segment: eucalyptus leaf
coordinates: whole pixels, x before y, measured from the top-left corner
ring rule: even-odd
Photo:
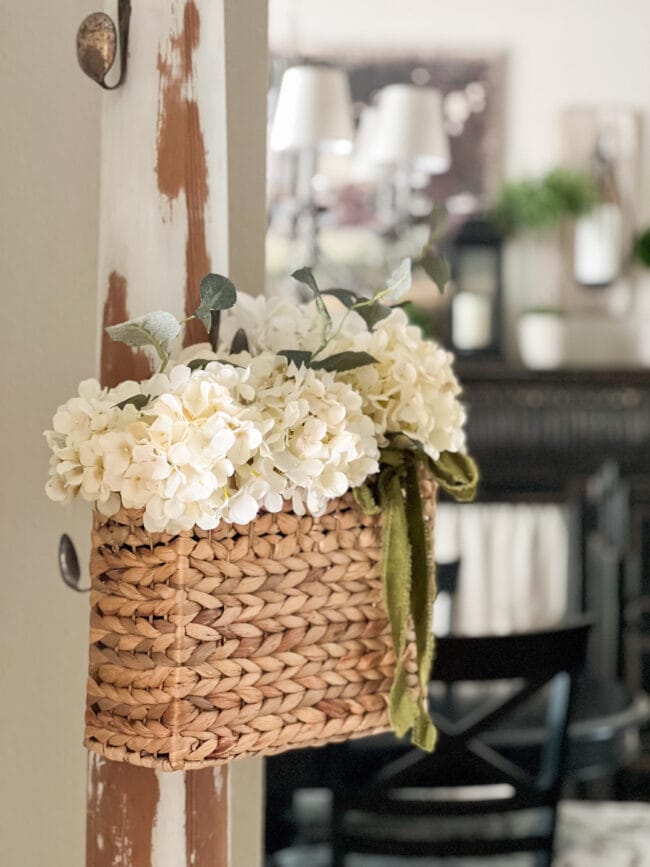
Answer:
[[[224,364],[239,368],[242,366],[236,364],[228,359],[202,359],[200,358],[189,361],[187,365],[192,371],[205,369],[209,364],[214,363]]]
[[[241,352],[249,352],[249,342],[245,331],[243,328],[239,328],[235,334],[232,341],[230,350],[231,354],[237,354]]]
[[[400,264],[391,275],[386,284],[386,288],[378,293],[375,298],[388,302],[397,302],[402,300],[410,290],[412,285],[411,265],[411,261],[408,257],[402,260]]]
[[[187,363],[187,366],[193,371],[197,370],[204,369],[211,363],[217,359],[206,359],[198,358],[192,360]]]
[[[166,311],[156,311],[106,328],[107,333],[113,340],[124,343],[132,347],[153,346],[163,362],[168,359],[173,341],[178,334],[181,327],[176,317]]]
[[[207,330],[211,330],[213,319],[211,313],[231,308],[236,302],[237,293],[234,285],[226,276],[210,273],[201,280],[200,289],[201,302],[194,315],[203,323]]]
[[[376,358],[366,352],[349,351],[345,351],[311,363],[312,368],[330,371],[342,372],[377,362]]]
[[[436,203],[432,209],[429,218],[430,233],[429,236],[429,243],[433,243],[442,237],[446,232],[448,220],[447,209],[442,203]]]
[[[311,366],[312,353],[308,351],[296,350],[280,350],[277,354],[286,358],[287,358],[290,363],[294,363],[298,367],[303,366],[307,367]]]
[[[309,287],[315,296],[319,295],[320,291],[313,273],[312,269],[308,267],[303,267],[293,272],[291,276],[297,281]]]
[[[132,396],[120,402],[115,405],[116,408],[123,409],[130,405],[134,406],[136,409],[141,410],[148,404],[151,398],[150,395],[141,393]]]
[[[318,312],[324,324],[324,343],[329,338],[331,326],[331,316],[322,299],[320,290],[314,277],[312,269],[308,267],[304,267],[293,272],[291,276],[299,282],[307,286],[313,293]]]
[[[422,267],[431,280],[435,283],[441,294],[444,292],[446,286],[451,278],[451,272],[449,263],[441,256],[427,251],[421,261]]]
[[[361,316],[365,322],[370,332],[377,324],[391,314],[392,308],[378,302],[372,302],[372,303],[355,308],[355,312]]]
[[[320,295],[326,295],[334,297],[338,300],[345,306],[349,308],[362,300],[357,294],[349,290],[341,288],[333,288],[322,291]]]

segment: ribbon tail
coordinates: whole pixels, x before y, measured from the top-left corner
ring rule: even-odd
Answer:
[[[430,680],[434,649],[434,638],[432,626],[432,616],[435,597],[435,563],[433,553],[433,529],[425,520],[420,485],[420,476],[423,469],[422,462],[416,453],[406,453],[406,514],[411,556],[411,582],[410,605],[415,634],[418,666],[419,698],[417,702],[417,712],[413,727],[412,742],[423,750],[430,751],[435,747],[436,733],[428,712],[428,685]]]
[[[435,730],[428,714],[428,687],[433,651],[433,639],[431,619],[434,592],[433,567],[429,528],[425,526],[419,484],[420,463],[415,456],[402,457],[401,466],[386,467],[382,473],[379,489],[384,521],[382,535],[382,574],[385,604],[390,623],[396,660],[395,675],[389,698],[389,713],[391,725],[398,736],[403,736],[412,728],[412,743],[430,752],[435,744]],[[415,633],[417,660],[417,690],[410,689],[406,661],[409,616],[413,621]],[[402,490],[403,478],[406,489],[406,502]]]
[[[380,479],[379,491],[383,516],[381,566],[385,606],[388,613],[395,655],[395,674],[389,697],[389,716],[391,725],[396,734],[401,737],[412,727],[417,711],[414,700],[408,689],[406,670],[404,666],[407,646],[407,628],[410,609],[411,573],[411,553],[399,470],[395,468],[385,468]]]

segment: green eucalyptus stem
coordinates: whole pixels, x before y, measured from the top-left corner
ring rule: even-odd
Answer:
[[[221,310],[210,310],[210,320],[211,322],[209,332],[209,339],[212,350],[216,353],[218,345],[220,328],[221,314]]]

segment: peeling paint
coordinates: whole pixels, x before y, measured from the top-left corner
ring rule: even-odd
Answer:
[[[186,812],[185,775],[181,772],[168,772],[156,771],[159,793],[158,803],[152,831],[152,867],[187,867],[186,836]]]
[[[229,823],[226,780],[228,776],[227,768],[208,768],[191,772],[186,775],[187,856],[187,865],[213,865],[221,867],[230,864],[228,853],[228,827]],[[220,785],[217,789],[217,775],[214,770],[219,770]]]
[[[222,794],[224,783],[224,776],[223,771],[221,766],[213,766],[214,785],[215,791],[219,798]]]
[[[179,33],[170,37],[164,51],[158,53],[158,69],[160,78],[158,120],[156,173],[159,192],[172,203],[184,193],[186,202],[187,224],[185,306],[186,315],[191,315],[199,304],[199,284],[202,277],[210,271],[210,259],[207,248],[205,229],[205,210],[208,199],[208,173],[205,146],[198,105],[194,96],[194,69],[193,56],[200,40],[200,22],[199,13],[194,0],[187,0],[184,7],[182,28]],[[185,346],[205,340],[205,332],[200,322],[193,320],[187,324],[184,337]]]
[[[141,380],[151,375],[151,365],[145,353],[140,350],[135,350],[124,344],[113,341],[106,332],[106,327],[127,320],[129,316],[127,305],[127,282],[125,277],[114,270],[110,273],[103,313],[101,347],[100,377],[103,385],[112,387],[127,379]]]
[[[159,798],[158,783],[155,774],[145,769],[114,762],[99,762],[93,758],[90,762],[91,791],[88,803],[86,853],[86,864],[90,867],[151,867],[152,828]]]

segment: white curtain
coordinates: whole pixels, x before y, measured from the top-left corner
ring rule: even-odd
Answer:
[[[459,585],[453,604],[453,629],[460,634],[502,634],[548,626],[560,620],[566,614],[568,582],[568,537],[566,508],[558,505],[506,504],[474,504],[458,506],[444,503],[438,506],[435,525],[435,559],[441,563],[460,559]]]

